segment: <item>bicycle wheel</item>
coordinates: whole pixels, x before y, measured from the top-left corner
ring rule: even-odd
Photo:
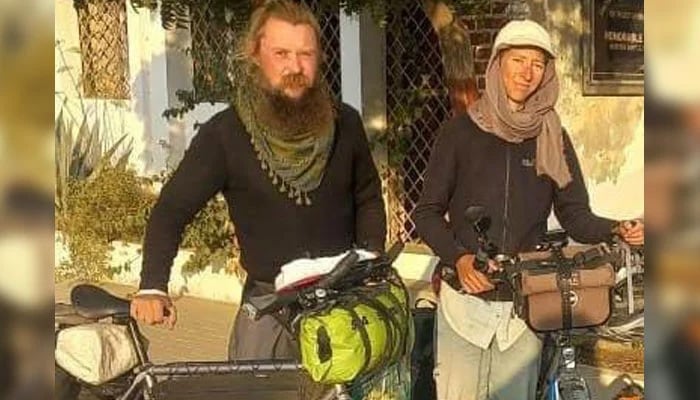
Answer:
[[[309,374],[302,371],[300,374],[299,395],[299,399],[319,400],[328,398],[332,392],[337,392],[335,385],[326,385],[314,382]]]
[[[354,382],[349,386],[348,391],[352,400],[410,400],[411,390],[411,381],[410,360],[407,358],[397,362],[378,372],[361,378]]]
[[[78,380],[69,375],[67,372],[57,365],[55,365],[55,382],[54,386],[55,390],[54,394],[55,400],[78,400],[81,390],[81,385]]]
[[[569,376],[565,376],[558,379],[556,387],[557,388],[558,400],[591,400],[591,396],[589,388],[584,378],[577,375],[571,375]]]
[[[554,397],[551,393],[559,363],[559,353],[555,342],[551,335],[547,334],[542,338],[543,344],[542,348],[536,398],[539,400],[549,400]]]

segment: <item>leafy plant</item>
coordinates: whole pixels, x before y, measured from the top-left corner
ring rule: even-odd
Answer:
[[[126,207],[133,207],[133,201],[143,195],[129,189],[136,178],[134,171],[129,171],[127,165],[131,150],[131,143],[127,144],[124,151],[115,159],[120,148],[127,139],[126,133],[113,143],[108,144],[108,134],[103,129],[102,119],[96,118],[92,127],[88,122],[90,113],[82,96],[77,98],[78,114],[73,114],[67,105],[69,98],[65,93],[56,92],[57,100],[61,99],[61,108],[55,122],[55,165],[56,187],[55,191],[56,227],[69,250],[70,260],[56,267],[56,280],[77,278],[99,280],[110,274],[106,259],[110,245],[109,237],[115,236],[115,231],[121,229],[119,218],[113,214],[115,210],[120,210],[123,206],[115,206],[115,197],[121,197]],[[57,74],[67,74],[75,93],[80,93],[80,80],[68,65],[61,42],[57,41],[55,47],[61,62],[56,71]],[[109,193],[111,197],[105,197],[105,193]],[[111,232],[105,236],[104,230]],[[140,218],[135,213],[133,218]]]
[[[56,173],[56,203],[58,214],[62,213],[66,206],[67,189],[70,181],[88,179],[99,174],[104,168],[110,164],[119,147],[126,138],[126,134],[108,148],[104,149],[103,140],[96,122],[92,129],[88,125],[86,114],[77,128],[77,133],[74,138],[75,125],[73,121],[64,119],[63,108],[59,113],[55,126],[55,151]],[[121,155],[116,164],[120,168],[124,168],[132,151],[128,150]]]
[[[187,273],[195,273],[210,265],[216,270],[229,267],[230,262],[239,256],[238,246],[235,240],[235,230],[229,216],[227,204],[222,195],[218,195],[208,201],[204,208],[197,213],[192,221],[186,228],[183,234],[180,247],[192,251],[193,255],[187,260],[182,270]],[[153,178],[150,182],[164,184],[170,179],[172,171]]]
[[[389,13],[402,9],[407,4],[406,0],[320,0],[315,2],[305,1],[306,4],[315,3],[319,9],[337,12],[342,11],[348,15],[357,14],[366,10],[376,23],[383,26]],[[197,0],[131,0],[132,7],[137,8],[143,7],[155,10],[159,3],[162,24],[165,29],[188,29],[191,21],[189,17],[191,7],[197,5]],[[210,7],[221,10],[225,10],[228,15],[232,15],[238,26],[244,25],[248,17],[254,8],[264,2],[264,0],[211,0],[207,2]],[[432,0],[433,3],[441,2],[460,11],[467,11],[488,12],[491,0]]]
[[[69,98],[64,93],[56,92],[57,100],[62,96],[61,108],[54,124],[55,134],[56,192],[56,208],[59,215],[65,210],[68,184],[73,180],[89,179],[92,175],[97,175],[105,166],[110,165],[119,148],[126,139],[127,135],[123,135],[112,144],[108,145],[107,134],[101,130],[100,118],[96,118],[91,128],[88,122],[89,113],[83,98],[78,96],[79,114],[75,116],[67,106]],[[57,69],[56,74],[68,74],[68,79],[76,93],[80,93],[81,79],[74,74],[65,57],[65,52],[60,41],[56,41],[55,48],[60,57],[60,64]],[[121,168],[125,167],[131,152],[130,142],[117,161],[117,166]],[[74,48],[67,51],[80,51]]]
[[[194,249],[194,253],[182,268],[184,272],[195,272],[200,271],[208,265],[212,266],[215,270],[225,268],[230,259],[238,255],[238,250],[234,242],[234,229],[229,217],[226,202],[218,196],[208,202],[207,206],[197,214],[194,220],[188,227],[185,232],[182,243],[182,247]]]
[[[149,191],[144,179],[136,176],[135,172],[122,165],[109,165],[102,167],[101,172],[88,179],[73,179],[68,182],[64,211],[57,219],[57,226],[63,234],[70,253],[70,261],[57,267],[57,279],[73,279],[77,278],[94,281],[110,278],[114,271],[109,266],[108,253],[111,248],[111,243],[116,240],[133,241],[140,241],[144,233],[147,219],[155,199],[155,195]]]
[[[140,177],[128,167],[128,160],[131,153],[131,143],[125,143],[128,135],[124,134],[113,143],[109,143],[110,134],[103,130],[106,113],[100,118],[95,117],[93,125],[89,123],[89,115],[98,107],[87,107],[87,100],[79,96],[74,108],[67,107],[69,98],[65,93],[57,92],[55,98],[63,104],[55,121],[56,227],[69,252],[69,259],[56,267],[55,280],[78,279],[97,281],[109,278],[124,269],[124,265],[110,266],[109,253],[115,240],[140,243],[143,239],[149,215],[156,199],[153,189],[154,184],[163,183],[169,178],[168,173],[151,179]],[[185,271],[195,272],[210,264],[218,268],[223,266],[237,255],[233,227],[229,221],[225,202],[221,198],[211,200],[187,228],[183,237],[182,247],[192,250],[194,254],[185,265]],[[57,67],[56,74],[67,74],[67,80],[74,88],[76,93],[80,93],[81,80],[67,64],[61,41],[56,41],[56,51],[61,61]],[[122,146],[127,150],[120,153]]]
[[[150,214],[157,198],[152,189],[153,184],[168,179],[166,175],[150,179],[138,177],[135,172],[121,165],[106,165],[93,179],[72,180],[68,186],[65,212],[57,220],[57,228],[64,234],[71,260],[57,267],[56,280],[77,279],[96,281],[110,278],[125,266],[110,266],[108,256],[114,241],[138,243],[142,242]],[[196,273],[211,264],[215,269],[225,268],[230,261],[238,255],[234,240],[234,230],[229,218],[226,203],[220,196],[210,201],[196,216],[183,235],[181,247],[194,253],[182,268],[185,273]]]

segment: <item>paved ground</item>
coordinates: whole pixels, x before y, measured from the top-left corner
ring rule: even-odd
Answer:
[[[174,330],[156,327],[142,326],[142,331],[150,342],[149,353],[153,362],[159,363],[186,360],[198,360],[202,361],[221,360],[226,359],[228,338],[237,308],[234,304],[225,303],[189,297],[180,297],[175,303],[178,310],[178,323]],[[581,365],[581,370],[592,387],[594,399],[611,400],[621,386],[619,379],[621,372],[605,370]],[[137,290],[133,287],[114,284],[103,284],[107,290],[119,296],[125,296]],[[68,302],[71,284],[64,283],[56,285],[55,294],[57,302]],[[640,375],[634,379],[644,379]]]

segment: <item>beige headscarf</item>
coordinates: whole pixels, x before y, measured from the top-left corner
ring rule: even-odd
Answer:
[[[560,90],[553,58],[547,62],[542,82],[538,88],[526,101],[523,108],[517,111],[512,111],[507,100],[506,91],[501,77],[500,60],[500,51],[515,46],[536,46],[553,56],[549,36],[541,26],[532,21],[513,21],[506,25],[498,34],[486,73],[486,85],[484,95],[469,108],[468,112],[474,122],[483,130],[491,133],[511,143],[518,143],[531,138],[537,137],[536,170],[538,175],[545,174],[552,178],[560,188],[564,188],[572,179],[564,154],[563,132],[560,119],[554,108]]]

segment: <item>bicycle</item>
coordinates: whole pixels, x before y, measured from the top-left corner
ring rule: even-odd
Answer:
[[[538,384],[537,398],[543,400],[592,400],[591,393],[589,385],[578,369],[577,358],[578,350],[572,339],[575,329],[570,328],[540,334],[543,340],[542,360],[540,366],[540,376]],[[568,268],[590,268],[610,260],[606,254],[591,250],[577,252],[572,257],[565,257],[562,250],[569,244],[564,231],[551,231],[546,234],[543,243],[538,246],[538,251],[550,252],[550,256],[544,259],[523,261],[517,257],[508,259],[506,265],[507,273],[511,274],[510,282],[515,282],[517,275],[526,270],[538,271],[547,268],[561,268],[563,264],[568,264]],[[514,283],[513,287],[518,288]]]
[[[572,341],[574,335],[590,336],[628,342],[643,339],[644,322],[643,305],[641,311],[636,310],[636,299],[639,295],[635,291],[637,278],[643,277],[643,247],[629,245],[615,236],[611,247],[604,246],[603,251],[598,257],[598,263],[607,262],[612,264],[616,273],[615,285],[613,291],[611,318],[605,324],[588,329],[583,329],[559,332],[545,338],[545,346],[550,345],[549,359],[543,350],[543,366],[549,366],[544,375],[546,381],[541,383],[538,399],[543,400],[591,400],[590,386],[577,370],[577,348]],[[626,385],[620,393],[626,393],[626,399],[643,399],[643,388],[624,373],[621,377]],[[559,232],[559,240],[549,241],[545,240],[544,249],[559,253],[568,243],[568,239],[564,237],[563,232]],[[627,314],[619,319],[615,305],[626,306]],[[619,296],[621,289],[627,296]],[[590,262],[596,257],[589,257]]]
[[[243,381],[243,374],[248,378],[263,377],[263,374],[274,375],[279,380],[289,380],[289,376],[285,376],[285,372],[299,370],[296,363],[284,361],[261,360],[240,362],[179,362],[163,364],[153,364],[149,359],[146,349],[146,343],[138,328],[136,321],[130,317],[130,301],[117,297],[98,287],[90,285],[78,285],[71,292],[72,306],[58,304],[55,322],[58,330],[80,325],[111,319],[112,324],[125,326],[129,333],[129,338],[138,358],[138,363],[131,371],[111,381],[95,386],[80,381],[81,389],[87,390],[95,397],[119,400],[133,400],[138,399],[149,400],[178,398],[177,394],[165,382],[186,378],[227,375],[228,379]],[[203,387],[202,392],[206,394],[203,398],[226,398],[210,394],[211,388]],[[212,382],[206,382],[210,385],[217,385]]]
[[[237,385],[248,387],[270,383],[270,378],[274,378],[275,388],[268,393],[256,393],[256,399],[298,399],[299,379],[304,370],[297,360],[258,360],[207,362],[190,361],[161,364],[154,364],[149,359],[144,338],[139,331],[137,323],[130,315],[130,300],[117,297],[98,287],[86,284],[77,286],[71,290],[71,305],[56,304],[55,325],[56,332],[69,327],[110,319],[112,324],[125,326],[138,359],[138,364],[129,372],[107,383],[97,386],[80,383],[98,397],[119,400],[147,400],[197,398],[216,400],[230,399]],[[248,299],[241,307],[254,319],[273,313],[283,307],[296,306],[307,309],[312,303],[316,306],[324,304],[349,285],[356,285],[387,272],[403,247],[397,244],[387,253],[373,260],[358,262],[357,254],[352,251],[345,257],[327,274],[315,282],[280,292]],[[381,375],[383,371],[378,371],[374,374],[360,377],[354,381],[335,385],[323,393],[322,400],[351,400],[350,393],[354,387],[367,384],[371,379]],[[193,395],[201,397],[187,397]]]
[[[617,266],[616,271],[626,266],[625,282],[630,294],[629,298],[633,300],[632,275],[640,273],[644,270],[634,269],[632,263],[639,260],[629,247],[620,241],[616,241],[614,249],[604,245],[576,252],[570,256],[565,256],[564,249],[568,244],[568,236],[564,230],[548,231],[536,250],[548,256],[531,259],[523,259],[518,255],[503,254],[489,239],[487,233],[491,223],[483,207],[470,207],[465,214],[477,235],[478,248],[475,257],[475,267],[483,272],[489,271],[489,263],[494,262],[498,265],[498,271],[489,273],[492,281],[508,284],[514,295],[514,302],[516,309],[521,309],[523,294],[518,280],[525,271],[556,271],[559,280],[559,274],[570,275],[574,269],[589,269],[607,263]],[[589,385],[579,371],[577,364],[577,348],[572,339],[575,330],[565,324],[563,328],[539,334],[543,340],[543,346],[537,390],[537,399],[542,400],[591,400],[591,393]],[[455,288],[456,272],[448,270],[443,277],[447,282],[451,279]],[[570,302],[578,301],[575,293],[571,292]],[[634,302],[628,299],[631,308]],[[620,286],[620,279],[615,282]]]
[[[612,252],[615,256],[616,284],[614,291],[615,308],[609,324],[596,328],[594,333],[598,336],[606,338],[614,341],[627,343],[643,341],[644,335],[644,246],[632,246],[620,240],[615,240],[613,245]]]
[[[634,316],[639,308],[643,313],[644,305],[644,300],[643,291],[644,283],[643,279],[644,275],[644,246],[632,246],[616,238],[614,245],[614,250],[617,254],[617,269],[615,293],[617,302],[621,305],[626,305],[627,311],[627,316]]]

